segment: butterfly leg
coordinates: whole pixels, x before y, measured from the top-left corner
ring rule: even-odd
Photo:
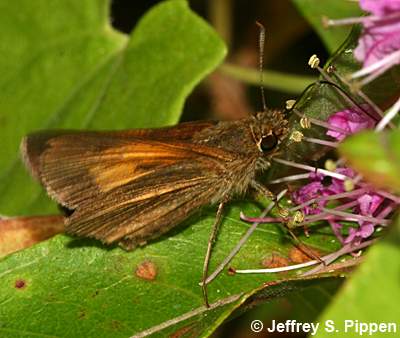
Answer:
[[[207,286],[206,282],[208,275],[208,271],[211,254],[213,244],[215,240],[221,220],[222,220],[223,210],[227,200],[224,200],[219,204],[216,216],[209,239],[206,254],[204,259],[203,270],[202,280],[201,284],[203,293],[204,303],[207,308],[210,306],[208,301]]]

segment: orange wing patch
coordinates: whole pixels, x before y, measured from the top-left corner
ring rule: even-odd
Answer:
[[[99,190],[103,192],[107,192],[115,188],[123,185],[153,172],[153,168],[170,165],[188,157],[188,152],[178,148],[171,151],[170,147],[164,147],[159,144],[154,144],[138,143],[134,144],[124,145],[117,148],[108,149],[102,152],[94,165],[88,167],[89,174],[91,175],[98,186]]]
[[[111,166],[105,163],[103,164],[99,164],[93,167],[89,168],[89,172],[98,186],[100,191],[107,192],[117,187],[127,183],[133,179],[138,178],[137,173],[135,176],[135,171],[137,167],[137,164],[132,162],[122,162]],[[147,173],[141,173],[145,175]]]

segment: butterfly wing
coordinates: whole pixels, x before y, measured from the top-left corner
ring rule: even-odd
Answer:
[[[184,166],[177,166],[164,171],[162,168],[158,173],[147,176],[143,181],[131,182],[114,190],[111,194],[103,194],[92,203],[89,201],[78,208],[67,221],[67,231],[83,236],[95,237],[109,243],[125,238],[129,238],[135,242],[140,243],[166,232],[173,226],[178,224],[200,207],[208,203],[214,195],[214,190],[210,184],[216,182],[214,177],[202,177],[193,172],[182,175],[181,170],[186,170]]]
[[[108,243],[126,238],[139,243],[166,231],[183,220],[199,207],[218,197],[219,191],[217,182],[224,173],[227,164],[235,158],[233,154],[219,149],[202,146],[191,142],[189,129],[194,130],[191,126],[187,128],[181,126],[179,131],[169,128],[166,138],[160,130],[142,130],[121,132],[47,133],[38,133],[27,137],[23,142],[23,151],[24,157],[34,176],[38,178],[46,188],[49,194],[60,203],[74,211],[65,224],[68,232],[84,236],[94,237]],[[206,124],[196,126],[198,130],[204,129]]]
[[[100,138],[104,141],[110,137],[111,141],[116,138],[119,140],[141,139],[158,140],[162,141],[171,140],[190,142],[193,134],[202,130],[213,126],[217,122],[209,121],[198,121],[194,122],[184,122],[172,127],[125,130],[119,131],[102,131],[98,132],[94,131],[88,132],[65,130],[56,130],[42,131],[30,134],[23,139],[21,143],[21,153],[26,166],[29,170],[32,176],[40,181],[40,162],[41,156],[47,147],[50,140],[65,135],[89,135]]]

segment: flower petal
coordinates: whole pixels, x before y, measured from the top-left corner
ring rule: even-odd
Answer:
[[[360,7],[365,11],[367,11],[373,13],[374,15],[381,16],[390,14],[395,11],[399,11],[400,9],[400,1],[398,0],[360,0]]]

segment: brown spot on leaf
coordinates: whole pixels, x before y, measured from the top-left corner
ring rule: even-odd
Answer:
[[[26,281],[22,279],[17,279],[15,282],[15,288],[20,289],[24,289],[26,286]]]
[[[289,257],[292,262],[298,264],[306,262],[315,259],[315,257],[320,257],[320,254],[318,250],[303,245],[301,248],[295,247],[292,248],[289,253]]]
[[[156,278],[157,274],[157,266],[152,262],[148,260],[146,260],[138,265],[135,272],[136,276],[140,278],[145,280],[152,281]]]
[[[276,253],[272,253],[272,254],[264,258],[261,263],[264,268],[273,268],[284,267],[289,265],[289,260],[285,257],[281,255]]]

